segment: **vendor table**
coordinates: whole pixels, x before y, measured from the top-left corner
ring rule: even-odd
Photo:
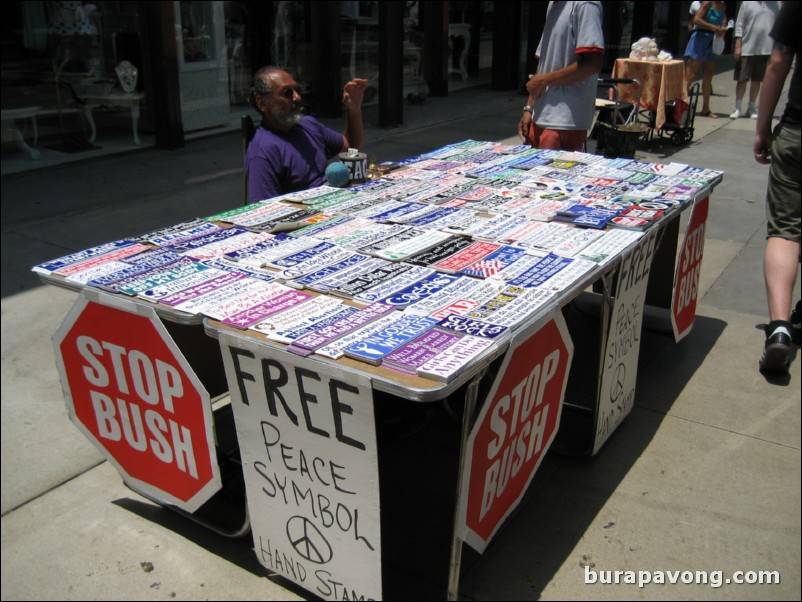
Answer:
[[[612,78],[633,78],[641,82],[641,94],[639,99],[633,97],[635,88],[631,86],[622,86],[619,92],[621,100],[639,104],[641,110],[645,110],[651,113],[648,118],[651,127],[658,131],[662,129],[667,119],[665,109],[667,102],[676,101],[674,121],[681,124],[681,115],[687,108],[689,99],[684,80],[684,64],[681,60],[663,61],[646,61],[620,58],[616,60],[612,74]]]
[[[446,468],[455,478],[455,500],[443,500],[454,523],[448,567],[448,598],[457,599],[463,541],[481,553],[522,497],[560,428],[561,415],[582,405],[564,396],[575,350],[562,311],[596,282],[602,287],[595,395],[584,409],[590,424],[583,453],[596,454],[634,406],[640,334],[650,280],[673,280],[672,319],[677,340],[692,326],[709,193],[723,174],[680,164],[663,165],[467,140],[404,162],[407,166],[378,181],[345,191],[323,187],[101,246],[33,267],[45,282],[82,292],[54,340],[70,418],[115,464],[129,487],[230,537],[252,531],[257,558],[268,569],[327,599],[380,599],[394,539],[421,522],[415,507],[391,514],[402,466],[389,467],[381,417],[405,405],[444,404],[461,422],[459,435],[448,443],[457,463]],[[573,224],[549,226],[542,211],[559,197],[577,214],[577,206],[627,204],[628,218],[618,224],[641,230],[583,228]],[[691,211],[676,270],[654,270],[662,244],[685,210]],[[292,224],[307,224],[294,235],[260,235],[254,217],[265,211],[294,210]],[[326,278],[343,275],[368,247],[375,256],[393,260],[332,286]],[[224,287],[181,288],[181,280],[227,263]],[[406,373],[389,367],[389,348],[408,351],[401,361],[420,353],[428,359]],[[307,308],[281,326],[289,304],[312,308],[311,300],[337,305],[330,320]],[[474,261],[457,268],[458,251],[440,252],[443,244],[483,250]],[[455,282],[490,290],[434,299]],[[414,268],[422,272],[408,287],[392,283]],[[536,249],[530,234],[555,230]],[[335,241],[348,239],[355,248],[345,254]],[[532,267],[504,273],[519,260]],[[367,244],[382,224],[389,232]],[[411,241],[430,240],[413,253]],[[534,213],[514,214],[529,202]],[[177,251],[182,263],[169,263]]]

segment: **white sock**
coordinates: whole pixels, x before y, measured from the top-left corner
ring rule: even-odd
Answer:
[[[755,104],[753,103],[749,103],[748,105],[747,112],[751,114],[756,112]]]
[[[741,99],[736,99],[735,105],[735,109],[739,112],[741,111],[742,101]]]

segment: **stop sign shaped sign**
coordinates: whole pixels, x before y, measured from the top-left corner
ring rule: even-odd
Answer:
[[[557,310],[516,336],[512,342],[469,437],[463,472],[461,502],[465,533],[464,541],[481,553],[497,530],[521,499],[552,442],[558,428],[568,374],[573,354],[573,345],[561,312]]]
[[[54,337],[57,362],[70,419],[117,468],[128,485],[148,497],[193,512],[222,487],[214,442],[212,411],[208,394],[152,308],[93,291],[83,291]]]
[[[705,196],[694,203],[678,260],[675,276],[671,312],[672,326],[677,343],[691,331],[695,317],[698,295],[698,286],[704,249],[706,220],[708,216],[709,206],[709,196]]]

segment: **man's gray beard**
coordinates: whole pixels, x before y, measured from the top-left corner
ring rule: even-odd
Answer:
[[[298,113],[293,113],[284,117],[279,118],[279,121],[288,128],[293,126],[299,124],[303,116],[299,109]]]

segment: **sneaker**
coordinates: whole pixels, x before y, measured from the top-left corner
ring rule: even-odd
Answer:
[[[759,368],[761,372],[785,373],[788,369],[788,357],[790,346],[791,338],[786,329],[776,329],[772,335],[767,338],[764,347],[764,351],[759,363]]]
[[[752,112],[750,116],[751,119],[757,119],[758,117],[758,113],[756,112]]]
[[[798,345],[802,345],[802,300],[799,300],[791,314],[791,338],[794,344]]]
[[[740,118],[741,117],[741,113],[740,110],[736,109],[734,112],[729,115],[729,118],[734,119]]]

